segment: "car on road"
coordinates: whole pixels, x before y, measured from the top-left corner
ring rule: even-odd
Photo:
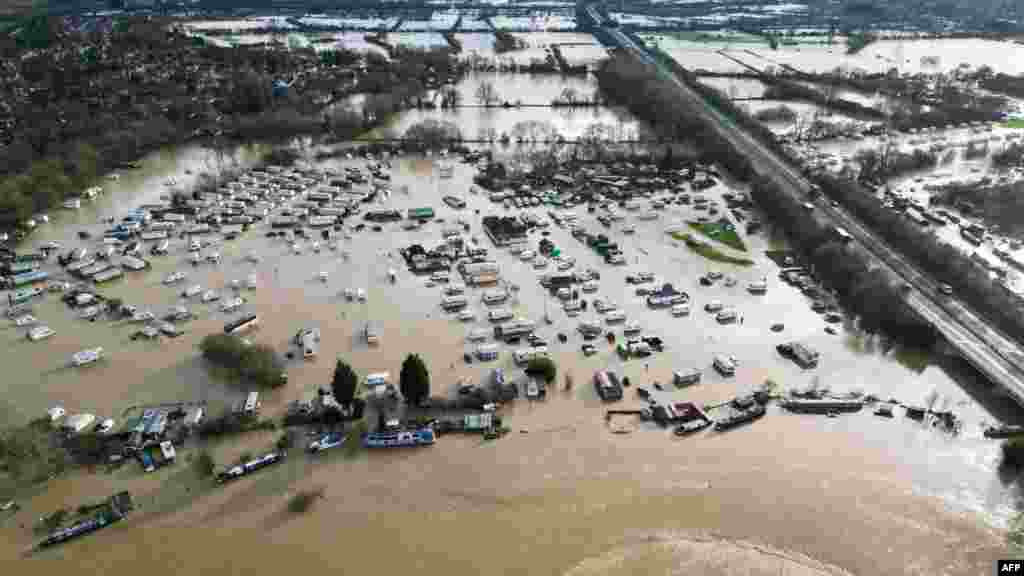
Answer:
[[[939,287],[939,291],[944,295],[952,295],[953,291],[952,287],[949,284],[943,283]]]

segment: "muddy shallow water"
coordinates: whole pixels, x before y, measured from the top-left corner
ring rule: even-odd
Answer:
[[[600,295],[616,302],[649,333],[665,338],[667,351],[644,361],[621,362],[603,341],[596,356],[583,358],[574,327],[594,312],[568,319],[552,298],[547,304],[555,325],[542,326],[545,298],[532,266],[488,245],[478,218],[496,210],[483,196],[468,194],[474,169],[457,164],[453,179],[442,179],[429,158],[402,158],[393,165],[392,195],[379,205],[401,209],[429,205],[451,223],[458,215],[439,200],[450,192],[466,198],[472,231],[495,254],[507,279],[521,287],[510,307],[539,323],[561,371],[573,373],[576,386],[541,403],[519,402],[503,410],[514,433],[495,443],[450,435],[426,450],[365,453],[352,461],[331,453],[315,464],[296,451],[283,465],[219,490],[198,483],[185,463],[144,476],[131,464],[114,474],[61,478],[4,525],[4,556],[13,555],[32,540],[28,530],[16,527],[52,510],[129,488],[142,506],[128,522],[43,554],[35,569],[47,570],[52,558],[91,572],[199,573],[230,566],[229,571],[370,567],[392,573],[422,565],[433,572],[553,574],[672,573],[690,565],[712,575],[723,557],[793,574],[875,574],[920,573],[979,574],[1000,552],[999,526],[1012,514],[1013,491],[996,478],[997,444],[979,437],[983,424],[993,421],[984,387],[946,362],[913,362],[848,326],[832,337],[801,294],[777,280],[777,269],[762,253],[771,246],[764,236],[746,239],[756,266],[737,270],[703,260],[666,236],[665,227],[692,215],[688,207],[671,207],[654,222],[638,222],[635,236],[613,233],[631,259],[627,267],[610,268],[564,230],[552,226],[550,239],[581,266],[601,270]],[[346,358],[360,374],[385,370],[397,375],[403,356],[416,351],[428,360],[434,393],[447,393],[461,375],[482,381],[495,366],[512,369],[510,346],[496,363],[465,365],[461,360],[470,326],[440,311],[440,290],[407,273],[396,251],[411,242],[437,244],[443,224],[433,223],[418,231],[361,232],[342,242],[343,252],[291,254],[283,240],[265,238],[262,225],[219,248],[224,260],[219,267],[187,265],[185,240],[174,240],[171,254],[101,291],[158,313],[178,303],[180,290],[194,283],[228,293],[226,283],[255,271],[260,283],[244,309],[260,312],[262,328],[251,337],[283,350],[297,329],[314,324],[324,332],[318,360],[289,360],[290,384],[265,396],[264,410],[271,415],[329,382],[335,356]],[[51,294],[35,310],[58,334],[32,344],[13,326],[0,330],[0,360],[10,373],[0,383],[7,422],[23,422],[59,402],[74,412],[119,417],[127,407],[146,402],[205,399],[217,407],[244,395],[244,387],[210,378],[197,357],[196,343],[230,319],[213,304],[188,303],[200,317],[186,325],[186,335],[159,343],[131,342],[132,326],[79,321]],[[685,391],[660,392],[700,403],[720,402],[772,378],[786,387],[806,386],[814,378],[837,391],[857,390],[955,410],[966,422],[960,438],[902,418],[882,420],[865,413],[834,419],[788,415],[772,409],[764,420],[736,431],[680,439],[646,423],[627,435],[611,435],[588,377],[598,368],[613,367],[639,384],[669,380],[672,369],[705,367],[704,383]],[[123,213],[166,192],[163,179],[202,169],[202,150],[186,148],[147,160],[137,175],[125,174],[98,202],[56,217],[31,240],[77,244],[77,230],[102,231],[98,218]],[[691,294],[693,313],[683,319],[647,307],[624,282],[625,274],[646,269]],[[821,367],[807,373],[778,357],[774,344],[797,338],[822,352]],[[220,442],[213,447],[219,463],[270,447],[275,436],[261,433]],[[326,499],[300,519],[283,512],[288,494],[312,485],[326,487]],[[737,306],[744,323],[722,327],[701,309],[712,298]],[[103,345],[109,358],[83,370],[62,368],[73,351]],[[723,379],[705,368],[717,353],[734,354],[741,362],[735,378]],[[697,277],[714,268],[738,277],[736,287],[699,287]],[[377,323],[382,344],[369,349],[357,335],[366,320]],[[745,293],[746,283],[767,275],[769,292],[759,298]],[[367,289],[367,303],[345,302],[340,293],[347,287]],[[189,280],[172,288],[160,283],[173,270],[187,270]],[[483,317],[478,289],[469,291],[472,307]],[[581,207],[576,211],[593,231],[601,228]],[[242,260],[252,250],[264,257],[259,265]],[[389,267],[400,272],[395,286],[385,281]],[[781,335],[767,330],[774,321],[787,324]],[[556,331],[570,333],[568,344],[557,344]],[[247,148],[239,155],[250,162],[259,151]],[[640,405],[629,390],[624,405]]]

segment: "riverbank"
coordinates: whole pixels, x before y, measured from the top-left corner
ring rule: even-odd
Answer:
[[[149,565],[150,572],[169,575],[170,565],[153,561],[174,550],[191,550],[190,574],[211,568],[226,559],[265,570],[301,558],[304,568],[373,567],[395,573],[417,563],[456,573],[499,574],[619,574],[623,567],[646,573],[663,562],[676,563],[690,556],[696,565],[713,569],[716,553],[749,550],[750,560],[778,571],[782,560],[770,552],[780,551],[796,565],[810,565],[809,574],[894,574],[911,564],[926,572],[972,575],[983,573],[1003,551],[999,533],[943,509],[936,501],[906,492],[908,463],[886,452],[883,441],[866,446],[852,429],[814,425],[835,420],[775,415],[750,428],[699,439],[676,440],[668,431],[644,429],[625,436],[613,435],[604,427],[603,412],[590,387],[582,386],[565,398],[560,391],[543,404],[519,404],[512,409],[513,434],[493,444],[467,437],[445,436],[436,446],[413,452],[365,453],[352,460],[329,454],[319,462],[295,461],[226,488],[198,488],[187,508],[167,510],[160,502],[162,490],[174,490],[189,470],[172,470],[159,479],[142,477],[130,482],[153,493],[135,494],[139,510],[124,525],[42,557],[74,559],[83,567],[122,575]],[[24,522],[49,502],[55,503],[74,481],[76,493],[105,490],[108,477],[60,480],[47,496],[30,503],[14,520]],[[316,486],[325,486],[324,498],[302,518],[282,518],[290,494]],[[346,553],[306,555],[299,550],[330,549],[338,527],[359,518],[360,530],[346,532]],[[401,547],[392,546],[386,535],[398,525],[408,532]],[[647,556],[645,549],[655,545],[676,548],[672,554]],[[4,540],[5,558],[25,541],[21,537]],[[531,555],[509,554],[508,544],[531,549]],[[752,551],[744,542],[755,542],[764,552]],[[395,478],[414,478],[415,482],[395,482]],[[832,546],[841,540],[858,546]],[[696,397],[710,398],[705,388]]]

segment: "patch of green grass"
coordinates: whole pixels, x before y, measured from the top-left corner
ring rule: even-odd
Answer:
[[[1018,118],[1016,119],[1010,119],[1003,123],[1003,127],[1014,129],[1024,129],[1024,118]]]
[[[289,500],[288,507],[289,512],[296,514],[301,514],[310,510],[318,499],[323,498],[325,491],[323,487],[318,487],[313,489],[302,491],[296,494]]]
[[[731,256],[704,242],[696,239],[691,235],[676,232],[671,234],[674,239],[684,241],[691,250],[713,261],[744,266],[750,266],[754,265],[754,261],[744,258]]]
[[[362,437],[368,430],[368,426],[365,420],[360,420],[353,426],[341,448],[342,448],[346,458],[353,458],[359,455],[363,451]]]
[[[706,223],[694,222],[688,222],[689,226],[694,230],[714,240],[739,251],[746,252],[747,249],[742,239],[735,230],[735,226],[726,219],[720,219],[719,221]]]

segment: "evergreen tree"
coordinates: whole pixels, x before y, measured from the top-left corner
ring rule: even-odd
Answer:
[[[349,407],[354,399],[358,381],[358,377],[349,365],[340,359],[338,359],[331,383],[331,390],[336,401],[343,406]]]
[[[400,391],[408,404],[418,406],[429,396],[430,388],[430,378],[429,373],[422,359],[416,354],[410,354],[403,362],[400,374]]]

